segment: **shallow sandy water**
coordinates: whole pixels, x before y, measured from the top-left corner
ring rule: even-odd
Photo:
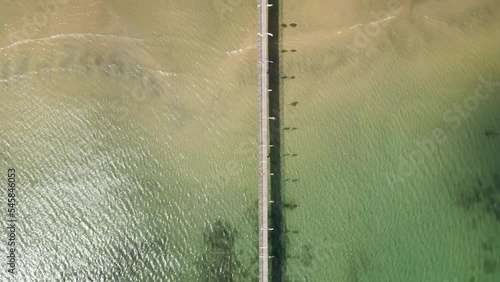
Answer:
[[[20,214],[19,252],[25,258],[18,265],[18,278],[27,281],[35,278],[49,281],[83,279],[125,279],[129,281],[195,281],[205,278],[216,279],[230,275],[237,279],[254,279],[257,265],[253,253],[256,236],[253,210],[256,193],[253,188],[255,147],[254,96],[256,86],[254,62],[255,48],[250,31],[255,24],[252,4],[244,9],[227,10],[227,17],[223,20],[213,17],[217,6],[210,4],[151,1],[147,6],[131,1],[76,1],[59,6],[56,12],[48,12],[27,2],[4,5],[2,21],[7,23],[0,36],[0,78],[2,151],[1,168],[15,166],[20,176],[18,197],[23,204]],[[24,35],[23,17],[28,20],[46,15],[47,20]],[[232,272],[213,272],[220,265]],[[238,24],[225,25],[235,18],[239,18]],[[218,31],[222,36],[210,36]],[[213,248],[214,240],[221,244]],[[0,277],[7,279],[3,271]]]
[[[20,216],[23,260],[19,266],[21,278],[71,279],[77,277],[159,281],[192,281],[225,279],[232,272],[236,281],[255,281],[256,200],[256,131],[255,4],[242,1],[151,1],[141,6],[135,1],[80,1],[61,5],[54,14],[28,1],[3,3],[0,20],[0,83],[2,151],[1,167],[16,166],[21,172],[19,197],[25,203]],[[283,80],[283,125],[297,130],[283,130],[284,201],[298,207],[285,211],[288,258],[285,267],[285,281],[498,281],[500,259],[497,222],[488,207],[488,200],[498,196],[487,188],[494,185],[499,166],[498,132],[500,102],[496,91],[454,129],[455,122],[444,120],[444,114],[475,92],[481,76],[500,79],[499,65],[498,4],[494,1],[407,1],[391,15],[386,1],[288,1],[283,4],[283,24],[297,23],[283,29],[283,49],[296,51],[282,54],[282,74],[296,78]],[[417,145],[432,138],[435,129],[442,129],[448,138],[428,157]],[[22,38],[23,16],[33,28],[33,16],[47,14],[47,21]],[[416,151],[425,157],[417,166],[407,165],[409,155]],[[401,182],[393,183],[387,179],[402,178]],[[211,244],[220,238],[223,244]],[[213,268],[222,265],[220,273]]]

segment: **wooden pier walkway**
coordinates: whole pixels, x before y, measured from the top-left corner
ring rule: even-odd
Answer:
[[[258,188],[259,190],[258,195],[259,199],[258,210],[259,214],[258,218],[259,228],[259,282],[267,282],[269,275],[268,262],[269,258],[268,245],[268,207],[269,203],[268,196],[268,184],[269,170],[268,165],[269,143],[269,108],[268,97],[269,93],[268,89],[268,13],[267,0],[258,0],[258,70],[258,83],[259,87],[258,100],[258,125],[259,129],[258,140],[258,157],[259,167]]]

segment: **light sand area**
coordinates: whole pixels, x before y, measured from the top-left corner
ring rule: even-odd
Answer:
[[[479,1],[422,1],[361,1],[357,2],[343,1],[330,2],[329,4],[307,3],[300,1],[291,1],[286,3],[282,21],[287,24],[296,23],[298,28],[288,27],[284,29],[283,48],[288,49],[311,48],[317,51],[328,49],[338,50],[345,60],[355,55],[362,54],[366,55],[375,54],[377,49],[395,49],[401,53],[419,52],[419,50],[437,47],[443,43],[458,40],[457,44],[465,38],[488,30],[493,32],[499,24],[497,18],[500,7],[497,1],[487,0]]]
[[[240,163],[227,164],[225,160],[237,154],[249,161],[257,150],[253,143],[256,139],[257,66],[255,44],[256,39],[254,5],[247,2],[233,9],[226,9],[227,14],[219,18],[205,11],[216,11],[216,5],[195,2],[181,5],[171,2],[169,6],[159,0],[140,7],[129,1],[77,1],[59,7],[58,12],[50,15],[46,24],[42,26],[30,37],[11,42],[2,36],[0,68],[1,95],[12,94],[25,98],[35,96],[45,107],[34,106],[29,110],[41,117],[48,115],[46,105],[50,104],[56,113],[64,108],[93,107],[79,112],[81,119],[103,116],[118,120],[121,126],[136,126],[144,128],[150,135],[153,147],[193,169],[193,174],[201,175],[208,170],[231,174]],[[10,7],[11,14],[18,14],[28,19],[41,11],[41,7],[18,4]],[[7,30],[11,32],[22,30],[23,22],[10,15],[11,22]],[[246,50],[229,56],[227,50]]]

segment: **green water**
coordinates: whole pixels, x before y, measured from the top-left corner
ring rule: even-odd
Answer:
[[[0,281],[226,281],[257,281],[257,128],[256,7],[253,1],[119,1],[61,1],[56,10],[48,10],[35,1],[2,1],[0,17],[0,170],[15,167],[18,172],[19,243],[16,279],[0,271]],[[500,81],[500,52],[499,5],[494,1],[403,1],[394,14],[387,14],[388,1],[292,1],[281,2],[282,42],[281,64],[283,105],[281,112],[282,186],[286,255],[283,281],[372,281],[487,282],[500,280],[500,222],[497,217],[500,182],[500,91],[498,85],[480,88],[480,99],[473,100],[482,80]],[[360,34],[368,26],[381,28],[361,44]],[[455,106],[467,109],[457,113]]]
[[[404,2],[402,11],[387,23],[376,36],[367,37],[370,44],[356,46],[356,32],[365,32],[365,26],[377,20],[371,12],[386,11],[385,2],[344,5],[332,2],[329,10],[319,5],[304,6],[302,1],[289,1],[283,4],[282,22],[298,26],[283,28],[283,49],[296,51],[282,53],[283,75],[290,77],[283,80],[282,136],[283,198],[297,208],[284,210],[287,257],[285,271],[286,281],[496,281],[500,278],[500,216],[498,206],[500,178],[500,140],[498,136],[500,120],[500,68],[498,4],[493,1],[480,1],[476,4],[438,1]],[[475,98],[481,78],[495,82],[493,89],[481,88],[479,94],[483,99]],[[334,11],[339,17],[330,14]]]

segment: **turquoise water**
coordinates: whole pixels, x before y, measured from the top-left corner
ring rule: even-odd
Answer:
[[[498,6],[491,1],[482,1],[475,8],[473,3],[460,3],[446,11],[444,3],[419,2],[405,8],[386,24],[376,36],[368,37],[368,46],[356,45],[356,36],[377,20],[371,12],[384,11],[384,3],[345,6],[333,2],[330,10],[324,11],[318,6],[293,1],[283,4],[283,23],[297,23],[296,28],[284,27],[282,49],[297,51],[282,53],[283,74],[295,80],[283,79],[282,138],[283,198],[292,208],[284,209],[286,252],[285,281],[498,281],[500,256],[498,235],[500,230],[498,205],[500,157],[499,142],[500,76],[498,44]],[[495,86],[480,88],[479,97],[476,93],[482,79],[492,80]],[[333,9],[353,12],[344,16],[328,17]]]

